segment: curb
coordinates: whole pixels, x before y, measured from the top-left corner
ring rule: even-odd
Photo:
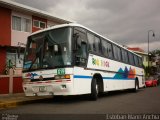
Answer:
[[[12,108],[17,106],[17,102],[15,101],[9,101],[1,103],[0,104],[0,110],[8,108]]]
[[[4,102],[0,102],[0,110],[9,109],[7,108],[12,108],[22,105],[33,103],[46,99],[50,99],[52,97],[44,97],[42,98],[30,98],[22,100],[9,100]]]

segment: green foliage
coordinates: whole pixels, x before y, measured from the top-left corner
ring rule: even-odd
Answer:
[[[151,50],[151,55],[156,55],[157,53],[160,57],[160,50],[153,50],[152,52]]]

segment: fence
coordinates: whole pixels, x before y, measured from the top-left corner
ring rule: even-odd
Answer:
[[[0,75],[0,94],[10,94],[19,93],[23,93],[22,82],[22,75],[20,74],[13,74],[13,70],[11,69],[10,68],[9,75]]]

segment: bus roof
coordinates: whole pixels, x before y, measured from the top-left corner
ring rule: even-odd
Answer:
[[[134,54],[140,57],[143,57],[139,55],[130,50],[129,50],[121,45],[120,45],[117,43],[101,35],[97,33],[82,25],[75,23],[70,23],[68,24],[64,24],[52,26],[48,28],[46,28],[42,30],[37,31],[31,34],[30,36],[32,36],[32,35],[47,31],[59,28],[68,27],[80,27],[85,29],[103,38],[118,46],[128,51],[129,51]]]

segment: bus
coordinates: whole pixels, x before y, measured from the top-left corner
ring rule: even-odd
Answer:
[[[99,94],[104,92],[122,90],[129,89],[136,92],[139,88],[144,87],[144,71],[142,65],[142,58],[138,55],[129,50],[124,47],[97,33],[93,31],[88,28],[76,23],[72,23],[68,24],[65,24],[53,26],[49,28],[44,29],[31,34],[28,38],[25,51],[22,75],[23,81],[23,89],[26,96],[42,96],[49,95],[58,96],[79,95],[88,94],[92,100],[97,100]]]

